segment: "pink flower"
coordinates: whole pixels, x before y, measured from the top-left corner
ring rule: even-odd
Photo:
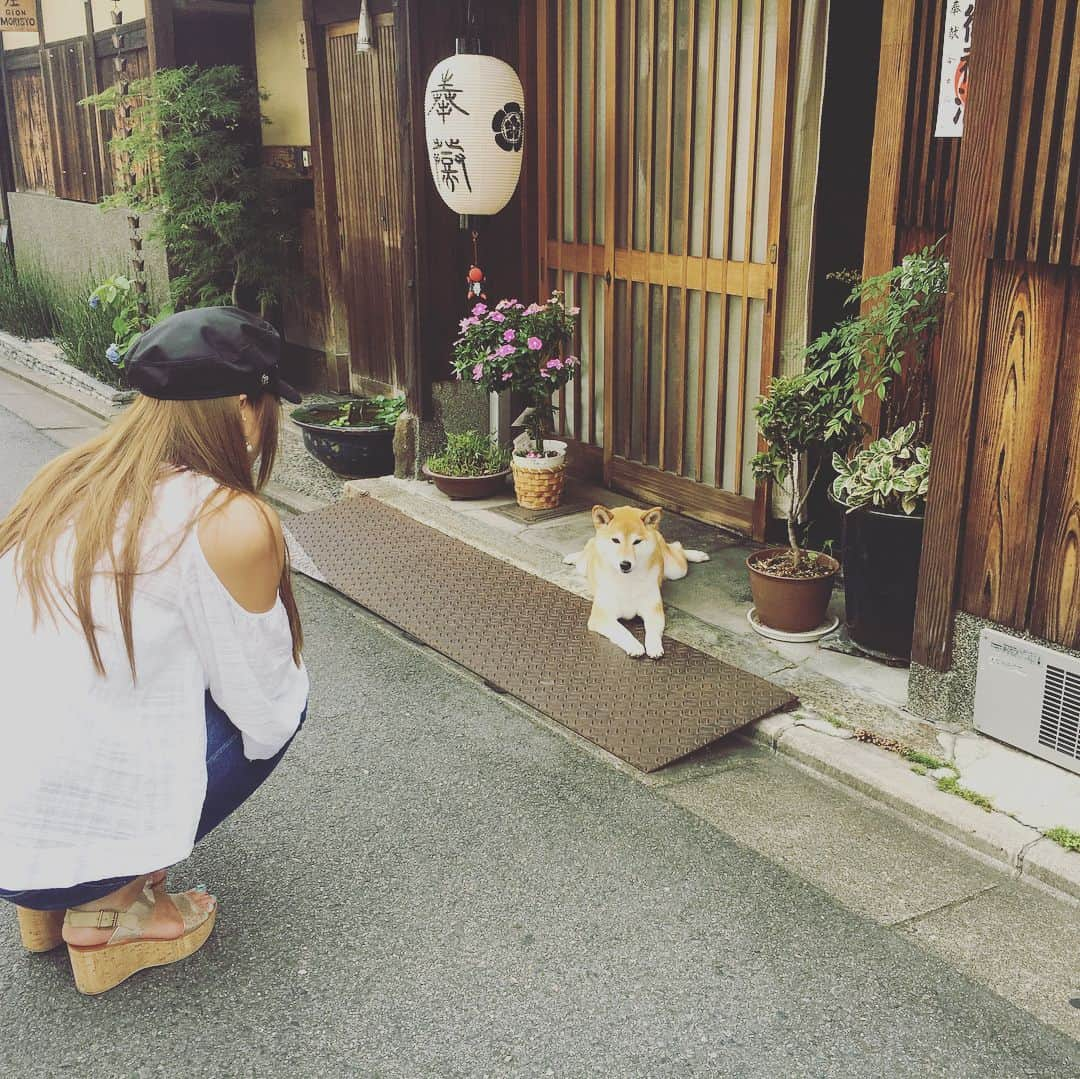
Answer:
[[[473,368],[472,372],[474,381],[478,381],[484,376],[484,368],[483,363],[477,363]]]
[[[543,343],[540,338],[534,336],[528,337],[527,344],[528,348],[533,351],[538,351],[543,347]]]
[[[526,308],[524,313],[527,315],[531,315],[539,312],[543,309],[539,304],[533,303]]]
[[[564,363],[567,367],[573,367],[578,365],[579,361],[576,356],[571,355],[565,358]]]
[[[494,311],[489,315],[489,319],[494,322],[499,323],[506,321],[505,315],[498,311]]]
[[[578,315],[580,312],[580,306],[573,306],[568,309],[569,315],[574,316]]]
[[[513,305],[516,302],[513,300],[508,298],[502,300],[497,303],[496,308],[497,310],[501,311]]]
[[[459,324],[460,330],[463,332],[468,329],[470,324],[470,320],[464,317]]]
[[[475,316],[479,316],[485,314],[488,310],[487,304],[482,303],[477,303],[472,310],[472,314]]]
[[[510,342],[514,341],[516,335],[514,329],[506,329],[503,334],[503,340],[506,342]]]
[[[548,369],[562,370],[563,365],[563,361],[557,357],[551,357],[544,366]]]
[[[509,381],[513,376],[512,372],[504,372],[501,377],[501,380],[504,382]]]
[[[497,357],[504,358],[512,355],[516,350],[512,345],[504,344],[493,354]]]

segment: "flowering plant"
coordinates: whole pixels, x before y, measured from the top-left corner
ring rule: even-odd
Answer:
[[[105,357],[115,367],[122,366],[124,357],[129,347],[141,331],[134,281],[123,275],[113,275],[105,280],[89,295],[88,305],[93,312],[101,312],[110,319],[113,333],[113,341],[106,350]]]
[[[490,308],[484,303],[476,303],[470,316],[461,320],[459,337],[455,340],[452,364],[458,379],[472,382],[488,392],[516,391],[527,398],[531,407],[526,428],[538,454],[544,456],[543,440],[553,427],[552,395],[575,375],[580,362],[576,356],[563,354],[574,335],[579,308],[565,306],[563,293],[556,291],[546,303],[525,305],[515,299],[503,299]]]

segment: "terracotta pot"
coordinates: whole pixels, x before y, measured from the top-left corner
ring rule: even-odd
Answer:
[[[447,476],[432,472],[425,464],[422,469],[423,475],[434,482],[435,486],[450,498],[456,500],[479,499],[497,496],[505,490],[507,477],[511,474],[509,468],[496,473],[482,476]]]
[[[746,560],[752,593],[758,619],[765,625],[776,630],[793,633],[804,633],[815,629],[825,621],[828,607],[839,563],[830,556],[814,552],[819,562],[829,567],[830,572],[827,576],[814,578],[785,578],[765,573],[756,566],[756,562],[765,561],[785,552],[788,548],[776,547],[753,552]]]

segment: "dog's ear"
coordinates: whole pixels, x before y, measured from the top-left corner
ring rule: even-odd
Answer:
[[[648,527],[654,528],[658,526],[662,516],[662,508],[656,507],[642,512],[642,521]]]
[[[602,505],[595,505],[592,510],[592,517],[595,528],[600,528],[609,524],[613,518],[612,512],[606,507]]]

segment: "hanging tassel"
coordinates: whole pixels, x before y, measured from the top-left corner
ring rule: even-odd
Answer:
[[[485,288],[485,276],[478,264],[478,234],[476,230],[472,230],[473,260],[467,275],[467,301],[473,303],[487,299]]]
[[[374,49],[374,34],[372,21],[368,8],[367,0],[362,0],[359,15],[356,51],[360,53],[369,52]]]

